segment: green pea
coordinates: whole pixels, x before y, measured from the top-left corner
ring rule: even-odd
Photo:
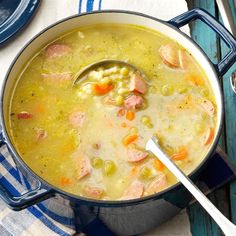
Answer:
[[[172,94],[173,94],[174,90],[173,86],[166,84],[168,85],[164,85],[161,89],[161,94],[164,96],[168,96]]]
[[[112,79],[109,77],[106,77],[102,78],[99,82],[99,84],[103,85],[110,84],[112,83]]]
[[[122,95],[128,93],[129,93],[129,89],[125,88],[119,88],[117,92],[118,94]]]
[[[142,180],[148,180],[152,178],[153,176],[152,170],[148,167],[144,166],[140,171],[139,178]]]
[[[92,165],[94,168],[98,168],[97,169],[102,167],[103,165],[103,160],[102,159],[98,157],[94,157],[92,160]]]
[[[147,127],[151,129],[152,127],[153,129],[153,124],[150,122],[146,124]]]
[[[151,121],[149,116],[142,116],[141,121],[145,126],[147,124],[151,122],[149,121]]]
[[[149,128],[153,128],[153,125],[151,121],[150,117],[146,116],[144,116],[141,118],[141,122],[146,126]]]
[[[117,106],[119,106],[123,105],[124,101],[124,97],[120,95],[118,95],[117,97],[116,95],[115,101]]]
[[[108,161],[105,161],[103,169],[104,174],[108,176],[114,174],[116,170],[116,166],[114,162],[110,160],[106,160]]]
[[[121,67],[120,73],[124,76],[128,75],[129,71],[128,68],[124,67],[122,69]]]
[[[134,134],[137,133],[138,133],[138,128],[136,127],[131,127],[130,129],[130,133]]]
[[[203,88],[200,90],[200,94],[203,96],[208,96],[209,94],[209,90],[207,88]]]
[[[187,92],[188,88],[186,87],[179,87],[181,88],[177,88],[179,89],[177,90],[179,94],[182,94]]]

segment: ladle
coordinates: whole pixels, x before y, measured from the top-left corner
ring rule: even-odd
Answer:
[[[156,137],[152,137],[147,143],[146,146],[146,150],[151,152],[166,166],[189,191],[201,205],[209,214],[218,225],[224,233],[227,236],[235,236],[236,234],[236,226],[225,217],[200,190],[181,170],[167,155],[161,148]]]

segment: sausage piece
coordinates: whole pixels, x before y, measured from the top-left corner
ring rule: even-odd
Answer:
[[[139,181],[137,180],[136,179],[124,193],[122,197],[121,196],[120,200],[126,200],[138,198],[142,197],[144,189],[144,185]]]
[[[36,129],[36,140],[38,141],[42,140],[47,137],[47,132],[43,129],[40,128]]]
[[[47,46],[44,53],[46,57],[50,59],[59,58],[68,53],[72,50],[71,49],[68,45],[60,43],[54,43],[56,44],[52,44],[48,46]]]
[[[101,188],[93,186],[87,186],[84,188],[84,192],[86,196],[94,199],[101,199],[104,192],[105,191]]]
[[[44,73],[41,74],[43,78],[49,80],[47,81],[56,82],[57,84],[58,80],[60,82],[66,81],[70,81],[73,77],[72,78],[72,73],[70,72],[65,72],[61,73],[52,73],[48,74]]]
[[[142,77],[138,73],[134,73],[131,78],[130,83],[130,91],[134,91],[138,92],[142,94],[145,94],[147,90],[147,86],[145,82]]]
[[[148,156],[148,152],[147,152],[133,148],[128,148],[127,153],[127,161],[130,162],[138,162],[144,159]]]
[[[163,62],[168,66],[172,68],[179,68],[180,66],[179,51],[175,46],[171,44],[166,44],[168,45],[162,45],[159,50],[159,54]]]
[[[161,174],[157,176],[148,186],[146,190],[146,192],[148,195],[156,193],[163,189],[167,184],[167,179],[165,174]]]
[[[141,96],[137,95],[133,95],[129,96],[128,98],[126,98],[124,103],[126,108],[130,109],[134,109],[133,110],[140,107],[143,104],[144,100]]]
[[[17,114],[17,116],[18,119],[29,119],[33,118],[33,114],[30,113],[25,111],[23,111]]]
[[[76,165],[77,175],[77,179],[79,180],[83,178],[91,173],[92,169],[89,158],[86,156],[82,157],[78,157],[78,159],[76,159]]]

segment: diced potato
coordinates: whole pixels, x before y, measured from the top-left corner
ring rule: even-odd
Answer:
[[[104,75],[104,71],[91,71],[88,76],[96,80],[101,80],[102,79]]]
[[[109,77],[105,77],[103,78],[98,82],[101,84],[111,84],[112,83],[112,79]]]

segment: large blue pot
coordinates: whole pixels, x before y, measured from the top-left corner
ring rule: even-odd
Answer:
[[[36,52],[55,38],[68,31],[81,26],[102,23],[120,23],[141,25],[158,31],[175,40],[189,51],[196,59],[205,71],[210,81],[216,98],[218,123],[216,129],[216,136],[205,158],[190,176],[194,180],[198,178],[207,161],[214,151],[220,134],[222,122],[223,110],[222,94],[219,82],[219,78],[223,75],[236,60],[236,41],[230,33],[208,13],[200,9],[194,9],[166,22],[140,13],[121,11],[103,11],[73,16],[56,23],[41,32],[32,39],[21,51],[16,57],[11,66],[4,81],[1,93],[1,121],[2,131],[0,137],[0,145],[6,144],[17,165],[26,176],[32,176],[38,181],[37,188],[17,197],[10,195],[7,190],[0,186],[0,193],[1,197],[9,206],[15,210],[20,210],[37,203],[41,202],[46,199],[45,203],[50,212],[59,212],[63,214],[63,217],[69,217],[73,218],[73,223],[77,230],[81,230],[89,235],[132,235],[144,232],[162,223],[175,215],[182,209],[188,205],[191,197],[185,188],[179,183],[166,189],[159,193],[139,199],[120,201],[112,201],[92,200],[70,194],[61,190],[56,187],[51,185],[34,173],[21,158],[11,142],[5,126],[5,121],[7,118],[7,110],[9,105],[11,92],[16,80],[17,75],[28,59]],[[196,19],[200,19],[215,31],[226,43],[230,49],[229,53],[217,64],[213,64],[191,38],[181,32],[178,28]]]

